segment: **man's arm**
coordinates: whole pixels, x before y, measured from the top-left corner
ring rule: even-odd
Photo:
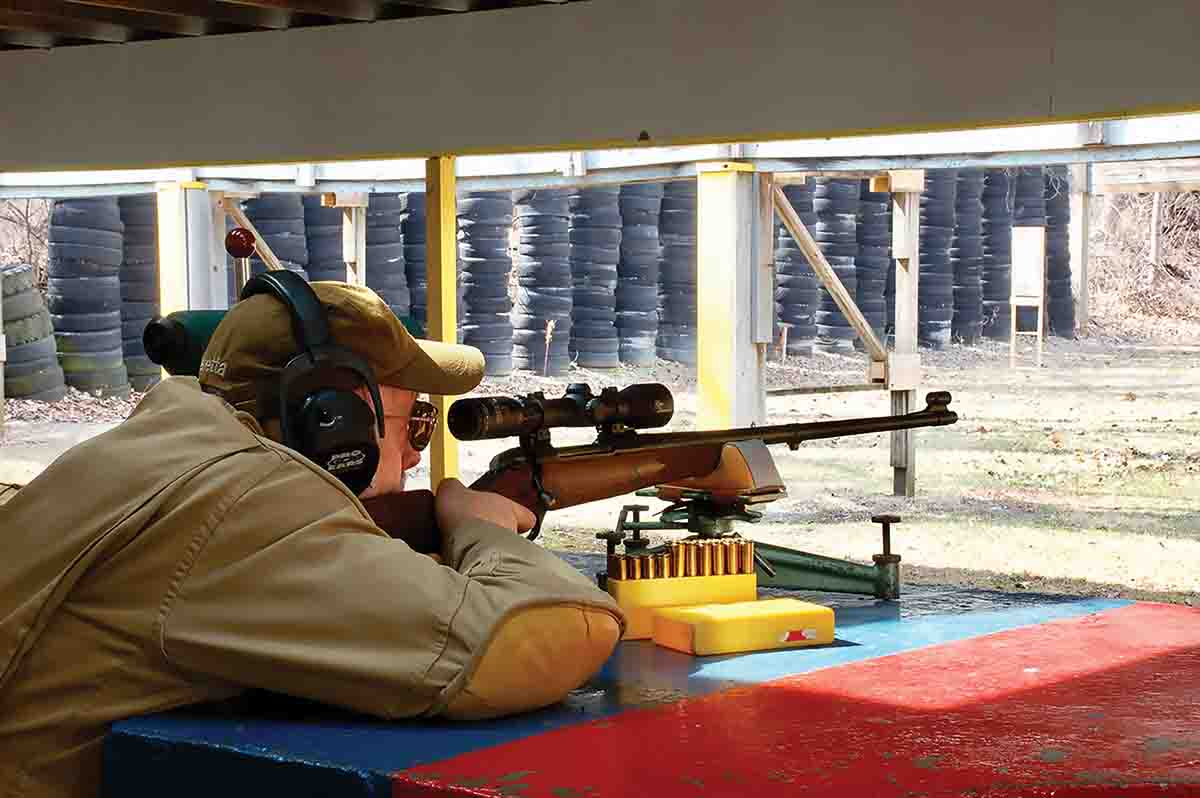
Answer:
[[[443,566],[382,533],[329,476],[295,460],[288,460],[232,506],[163,603],[160,636],[165,657],[177,667],[204,677],[281,692],[387,717],[445,714],[476,717],[522,711],[556,701],[599,669],[620,636],[622,615],[608,596],[552,554],[509,530],[484,520],[457,522],[450,537],[455,558]]]

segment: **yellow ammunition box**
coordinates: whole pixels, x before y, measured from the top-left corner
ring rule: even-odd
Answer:
[[[834,639],[834,611],[830,608],[790,598],[779,598],[759,601],[712,603],[700,606],[659,607],[652,611],[652,638],[657,645],[683,652],[701,656],[802,647],[832,643]]]
[[[740,602],[753,602],[757,595],[757,573],[716,576],[705,576],[651,579],[607,580],[606,588],[627,615],[627,628],[623,639],[647,639],[652,636],[653,626],[652,611],[658,608]]]

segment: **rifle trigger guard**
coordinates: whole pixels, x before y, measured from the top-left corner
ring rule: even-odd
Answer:
[[[534,526],[527,534],[527,539],[534,540],[539,536],[542,524],[547,511],[556,503],[555,497],[546,490],[542,482],[540,465],[538,465],[532,440],[523,440],[522,443],[528,454],[530,466],[531,479],[539,505],[535,512],[536,522]]]

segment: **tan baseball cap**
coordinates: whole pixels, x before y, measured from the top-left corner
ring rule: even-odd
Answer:
[[[310,284],[324,308],[333,342],[364,356],[374,371],[378,383],[429,394],[456,395],[470,392],[483,378],[484,360],[482,353],[473,347],[414,338],[383,300],[372,289],[343,282],[319,281]],[[242,409],[256,402],[261,385],[277,379],[290,359],[300,351],[289,310],[277,297],[256,294],[232,305],[209,340],[197,375],[202,386]]]

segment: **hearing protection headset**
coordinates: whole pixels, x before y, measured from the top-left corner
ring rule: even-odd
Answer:
[[[364,358],[333,343],[321,302],[312,288],[299,274],[277,269],[254,276],[246,284],[240,295],[243,300],[260,293],[274,296],[289,309],[295,337],[301,349],[284,367],[279,384],[278,407],[283,443],[319,465],[344,483],[357,496],[372,483],[381,456],[371,428],[376,425],[379,439],[384,437],[385,417],[379,390],[372,368]],[[338,378],[340,372],[348,372],[368,387],[374,409],[348,389],[331,387],[346,381]]]

